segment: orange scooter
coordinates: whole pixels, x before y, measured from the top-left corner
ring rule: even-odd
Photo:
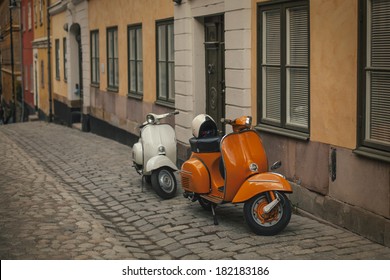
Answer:
[[[213,212],[214,224],[218,224],[215,212],[216,205],[227,203],[244,203],[244,216],[247,223],[253,232],[259,235],[275,235],[284,229],[289,223],[292,212],[291,204],[285,193],[291,193],[292,189],[285,177],[279,174],[269,171],[267,157],[260,136],[251,126],[252,118],[245,116],[233,120],[223,119],[221,121],[232,126],[233,132],[222,137],[218,136],[216,123],[210,116],[203,114],[196,116],[192,123],[192,130],[194,137],[189,140],[192,153],[189,159],[183,163],[180,173],[182,186],[184,190],[184,196],[192,201],[198,201],[203,208]],[[271,171],[281,167],[281,161],[272,164]]]

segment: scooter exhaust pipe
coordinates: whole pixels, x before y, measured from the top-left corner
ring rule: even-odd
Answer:
[[[191,201],[192,202],[196,201],[198,199],[197,196],[196,197],[194,193],[186,192],[184,192],[183,195],[183,197]]]

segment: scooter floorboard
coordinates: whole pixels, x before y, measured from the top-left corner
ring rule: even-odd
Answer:
[[[216,204],[221,204],[223,202],[223,198],[222,197],[218,197],[210,195],[199,195],[203,198],[207,200]]]

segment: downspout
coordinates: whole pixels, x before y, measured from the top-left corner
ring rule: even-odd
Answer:
[[[48,84],[49,104],[49,122],[52,122],[53,120],[52,105],[52,84],[51,61],[51,52],[50,33],[50,18],[49,7],[47,4],[47,34],[48,54]]]
[[[19,37],[20,42],[19,46],[20,56],[20,69],[22,74],[21,75],[21,88],[22,86],[21,93],[21,111],[20,122],[24,122],[25,99],[25,83],[29,82],[25,80],[25,68],[23,63],[24,59],[23,46],[23,28],[22,23],[23,25],[22,16],[22,9],[20,6],[19,11]]]
[[[13,103],[12,106],[13,113],[12,114],[13,122],[16,123],[16,99],[15,86],[14,67],[14,59],[13,40],[13,9],[14,7],[12,1],[10,0],[9,2],[10,20],[9,18],[10,26],[10,38],[11,58],[11,80],[12,84],[11,86]]]

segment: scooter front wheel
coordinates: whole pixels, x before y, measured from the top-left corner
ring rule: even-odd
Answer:
[[[163,167],[153,171],[151,177],[151,181],[152,187],[155,191],[161,198],[166,199],[172,198],[175,196],[177,188],[177,182],[172,170],[166,167]]]
[[[284,193],[276,192],[275,190],[274,194],[280,198],[279,202],[269,213],[265,213],[264,208],[269,202],[267,198],[266,193],[262,193],[257,195],[248,201],[244,205],[244,213],[245,219],[248,225],[252,230],[252,231],[258,235],[274,235],[280,232],[286,227],[290,220],[292,212],[291,204],[290,202]]]

